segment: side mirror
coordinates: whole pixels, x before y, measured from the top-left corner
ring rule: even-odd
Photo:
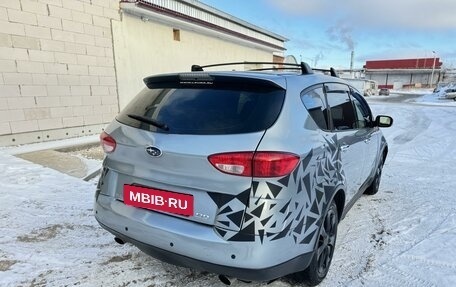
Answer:
[[[377,116],[375,121],[375,125],[379,127],[388,127],[392,126],[393,122],[393,118],[392,117],[383,115],[378,115],[380,116]]]

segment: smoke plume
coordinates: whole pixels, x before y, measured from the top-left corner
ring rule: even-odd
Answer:
[[[355,49],[354,48],[355,44],[352,37],[353,28],[345,23],[339,21],[336,25],[329,28],[328,28],[326,32],[331,40],[340,42],[340,43],[344,44],[345,48],[350,51]]]

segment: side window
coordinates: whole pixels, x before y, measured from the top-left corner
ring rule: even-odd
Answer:
[[[347,85],[332,83],[328,83],[330,84],[325,84],[327,99],[330,110],[333,126],[335,130],[345,130],[352,129],[356,128],[356,118],[354,108],[349,96],[350,91]]]
[[[317,86],[305,91],[301,93],[301,99],[304,105],[308,111],[310,115],[320,129],[327,130],[329,129],[328,120],[328,111],[323,90],[323,86]]]
[[[356,117],[356,128],[364,128],[368,126],[369,126],[369,122],[371,119],[370,112],[366,103],[363,104],[361,101],[363,100],[361,95],[355,91],[352,91],[352,99],[355,111]]]

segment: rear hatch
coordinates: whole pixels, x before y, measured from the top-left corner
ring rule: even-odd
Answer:
[[[276,80],[229,75],[194,72],[183,74],[178,74],[150,77],[144,80],[147,85],[118,116],[106,131],[116,141],[116,150],[107,156],[104,166],[116,172],[117,182],[115,193],[117,198],[131,205],[131,200],[136,201],[141,198],[137,194],[129,193],[129,198],[124,198],[129,189],[162,195],[161,201],[173,200],[174,207],[186,207],[186,212],[158,209],[154,210],[188,220],[216,226],[223,229],[236,231],[240,229],[252,185],[252,176],[245,174],[246,170],[240,170],[238,165],[225,165],[209,160],[214,157],[219,160],[231,155],[254,153],[266,130],[274,124],[281,110],[285,95],[283,78],[276,76]],[[152,199],[146,195],[148,202]]]

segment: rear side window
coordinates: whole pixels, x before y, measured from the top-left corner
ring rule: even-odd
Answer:
[[[329,129],[328,120],[328,111],[325,99],[324,91],[323,90],[323,86],[317,86],[319,87],[314,87],[309,90],[304,91],[301,95],[301,99],[304,105],[308,111],[310,115],[320,129],[327,130]]]
[[[265,88],[256,88],[251,90],[245,87],[241,89],[214,88],[199,88],[146,88],[138,94],[130,104],[118,115],[117,120],[122,123],[135,127],[156,132],[179,134],[212,135],[257,132],[269,128],[276,120],[281,110],[285,95],[285,91],[281,89]],[[159,122],[167,126],[167,131],[146,122],[131,118],[131,115],[139,116],[148,119]]]

